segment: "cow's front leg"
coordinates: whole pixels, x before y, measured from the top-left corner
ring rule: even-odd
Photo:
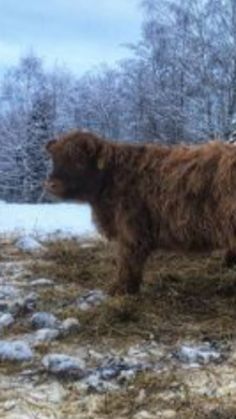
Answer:
[[[148,249],[140,245],[138,246],[128,246],[124,244],[120,243],[119,247],[118,256],[117,278],[111,289],[111,294],[116,294],[120,295],[125,294],[136,294],[139,292],[142,279],[144,265],[146,261],[148,254]]]

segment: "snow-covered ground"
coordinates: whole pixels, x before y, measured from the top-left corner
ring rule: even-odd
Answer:
[[[91,219],[91,211],[89,206],[85,205],[59,203],[55,204],[10,204],[0,201],[0,235],[4,234],[23,235],[21,234],[35,235],[41,238],[55,234],[65,236],[90,236],[95,234],[96,230]]]

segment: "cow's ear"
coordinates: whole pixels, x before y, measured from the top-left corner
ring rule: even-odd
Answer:
[[[52,153],[53,149],[53,146],[56,144],[57,140],[55,139],[50,140],[46,145],[46,148],[47,152]]]
[[[101,171],[105,169],[105,158],[101,157],[100,156],[97,160],[97,168]]]

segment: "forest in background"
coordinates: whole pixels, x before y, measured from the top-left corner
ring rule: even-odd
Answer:
[[[201,2],[194,2],[190,0],[144,0],[141,5],[143,13],[143,23],[139,42],[134,45],[127,45],[131,57],[120,62],[113,68],[103,65],[79,77],[74,75],[67,69],[56,66],[51,70],[46,69],[43,60],[32,52],[21,57],[17,66],[9,68],[2,77],[0,87],[0,199],[12,202],[40,202],[42,195],[42,185],[48,165],[44,149],[45,143],[51,138],[70,129],[87,129],[109,138],[131,141],[157,141],[170,144],[181,142],[197,142],[216,138],[227,139],[236,118],[236,0],[205,0]]]

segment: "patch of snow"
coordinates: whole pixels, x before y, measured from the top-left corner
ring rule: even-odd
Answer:
[[[15,408],[16,406],[16,401],[12,400],[9,400],[5,402],[4,405],[4,409],[5,411],[9,411]]]
[[[140,344],[138,344],[129,348],[127,355],[125,358],[131,362],[134,360],[144,363],[145,362],[150,362],[151,359],[154,363],[155,363],[163,358],[165,352],[162,346],[154,341],[149,341],[147,342],[143,342]]]
[[[45,238],[56,235],[64,237],[71,236],[93,236],[97,233],[92,221],[90,206],[86,205],[72,204],[68,203],[46,204],[11,204],[0,202],[0,217],[1,223],[0,230],[0,234],[4,234],[36,236],[41,238]]]
[[[98,352],[93,349],[89,348],[91,349],[88,349],[88,354],[90,358],[96,361],[101,361],[104,357],[104,355],[103,354]]]
[[[222,358],[222,354],[218,351],[213,348],[209,345],[208,344],[206,345],[195,346],[187,345],[183,345],[175,352],[174,352],[173,356],[183,363],[186,363],[192,366],[199,366],[199,364],[206,364],[210,362],[216,362],[221,360]]]
[[[0,341],[0,360],[3,361],[7,360],[10,361],[28,361],[32,359],[33,355],[33,353],[31,349],[27,343],[23,341],[2,341],[4,340]]]
[[[43,342],[49,342],[58,338],[60,333],[58,329],[47,328],[38,329],[34,336],[34,340],[36,343]]]
[[[53,286],[54,285],[54,281],[50,279],[44,278],[39,278],[34,280],[33,279],[30,283],[30,286],[39,287],[49,286]]]
[[[1,283],[0,288],[0,299],[4,299],[13,298],[19,295],[19,291],[15,286],[11,285],[7,285],[3,284],[3,286]]]
[[[97,244],[91,241],[89,242],[81,243],[80,247],[84,249],[87,249],[94,248],[96,245]]]

